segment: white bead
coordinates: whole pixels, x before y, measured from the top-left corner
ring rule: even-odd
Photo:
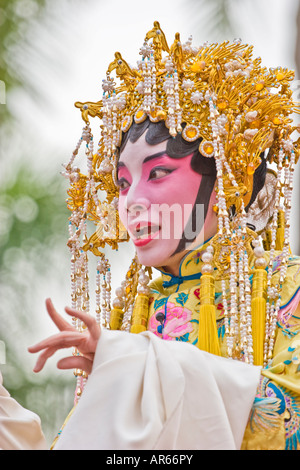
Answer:
[[[201,257],[201,258],[204,263],[208,263],[211,262],[212,258],[213,260],[213,256],[212,254],[208,252],[204,252]]]
[[[260,246],[256,246],[253,251],[255,256],[259,258],[264,256],[265,251],[264,251],[263,247]]]
[[[201,272],[204,274],[208,274],[212,273],[213,269],[213,267],[209,264],[204,264],[201,269]]]
[[[120,309],[124,308],[125,303],[124,302],[123,300],[117,297],[117,298],[114,299],[112,304],[113,306],[113,308],[120,308]]]
[[[252,243],[254,247],[256,247],[260,246],[260,240],[257,238],[253,240]]]
[[[140,295],[141,294],[149,295],[150,291],[150,289],[148,287],[144,286],[139,286],[137,287],[137,291]]]
[[[115,291],[116,296],[118,297],[122,297],[124,294],[124,289],[122,287],[118,287]]]
[[[147,285],[149,282],[149,276],[148,276],[144,274],[141,276],[139,276],[139,280],[140,284],[145,285]]]

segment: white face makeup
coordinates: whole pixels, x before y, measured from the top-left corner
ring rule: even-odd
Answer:
[[[128,141],[120,156],[118,168],[119,202],[119,212],[121,220],[135,245],[139,261],[144,266],[162,267],[172,274],[176,274],[181,259],[191,246],[174,255],[191,214],[196,201],[202,177],[191,168],[191,162],[192,154],[182,158],[176,159],[170,157],[165,153],[167,141],[154,145],[150,145],[146,143],[144,134],[134,143]],[[213,190],[205,223],[203,228],[203,220],[200,221],[202,229],[193,243],[195,247],[215,233],[217,219],[212,207],[215,202],[215,194]]]

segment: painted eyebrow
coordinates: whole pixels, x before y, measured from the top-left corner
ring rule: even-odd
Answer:
[[[143,162],[144,163],[148,161],[152,160],[156,158],[158,158],[164,155],[166,155],[166,150],[159,152],[155,154],[149,156],[144,159]]]
[[[155,154],[148,156],[143,160],[143,164],[147,162],[148,161],[161,157],[161,156],[166,155],[166,150],[159,152]],[[125,163],[119,161],[117,165],[117,170],[122,167],[124,167],[126,166]]]

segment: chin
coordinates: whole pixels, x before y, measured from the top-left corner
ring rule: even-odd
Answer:
[[[156,268],[163,267],[161,266],[167,265],[170,258],[176,247],[171,251],[169,246],[167,251],[165,247],[157,247],[153,248],[149,247],[145,247],[141,248],[136,246],[136,251],[138,259],[141,264],[145,266],[150,266]]]
[[[149,266],[156,268],[163,266],[165,261],[165,257],[154,255],[151,253],[151,249],[147,252],[144,250],[137,249],[136,251],[139,263],[145,266]]]
[[[173,255],[177,248],[178,244],[178,240],[166,240],[166,243],[161,244],[158,246],[149,247],[145,248],[140,248],[136,247],[136,251],[139,263],[143,264],[141,265],[152,267],[158,269],[162,268],[168,272],[176,275],[177,269],[182,258],[187,251],[184,250]]]

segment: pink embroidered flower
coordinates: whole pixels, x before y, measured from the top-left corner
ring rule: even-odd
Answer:
[[[173,340],[178,337],[182,336],[193,331],[192,325],[190,322],[192,318],[192,314],[191,310],[181,306],[176,305],[171,302],[167,302],[167,317],[164,323],[164,327],[162,333],[163,339],[169,340]],[[155,334],[160,336],[160,329],[161,323],[157,319],[158,314],[161,314],[163,318],[165,311],[165,306],[163,306],[155,312],[155,313],[150,319],[148,329]]]

